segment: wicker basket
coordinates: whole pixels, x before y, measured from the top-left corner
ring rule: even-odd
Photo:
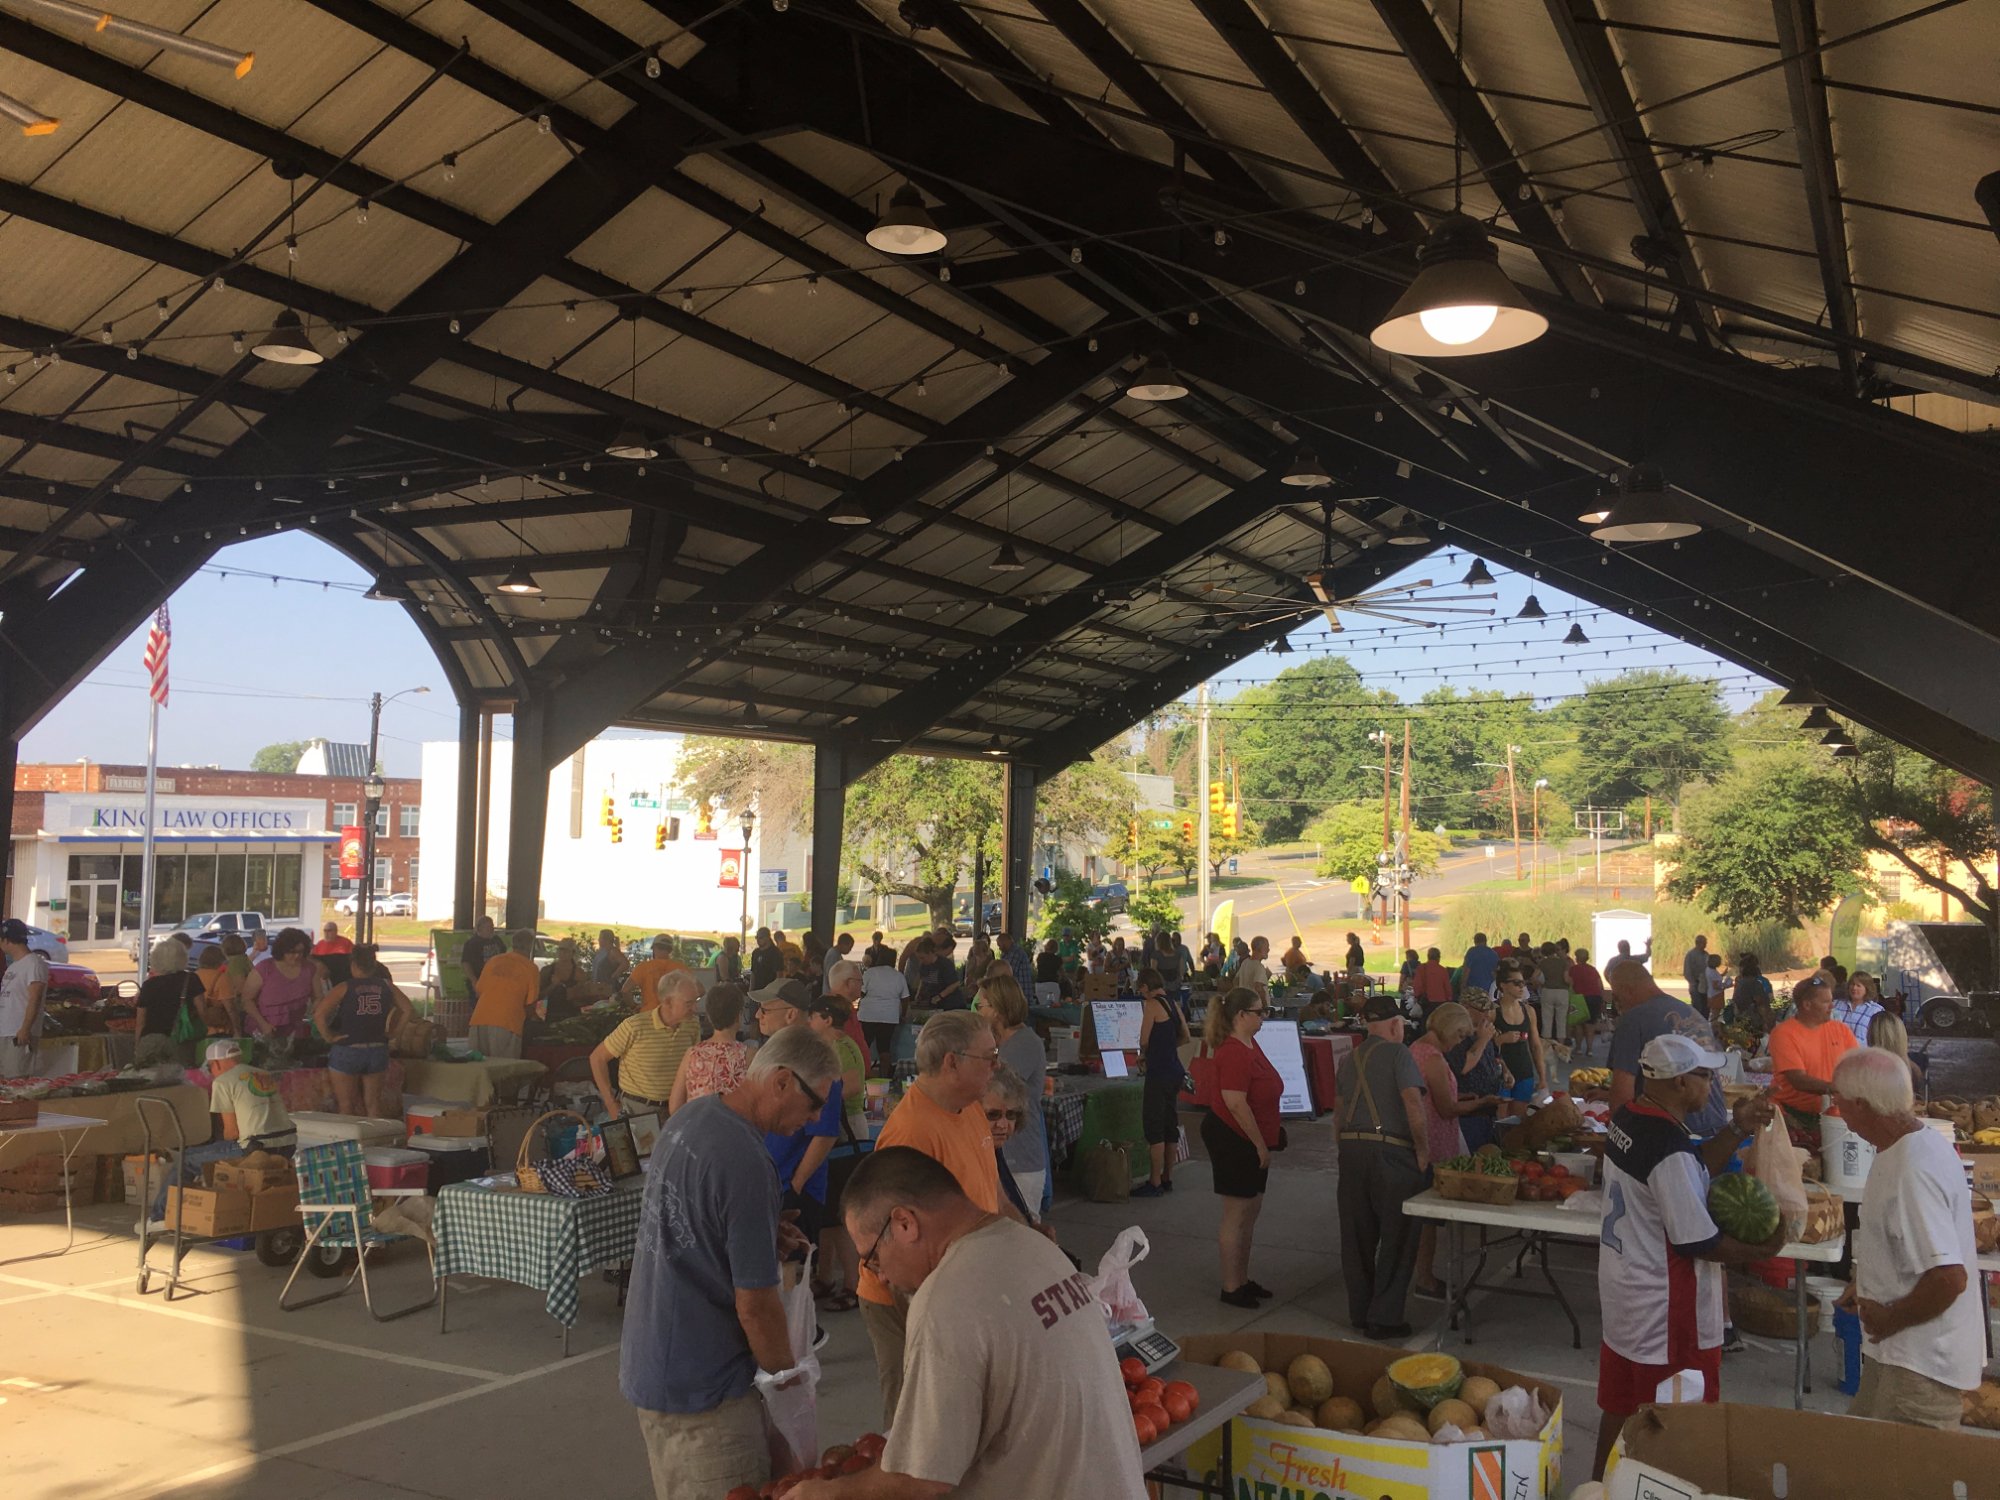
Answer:
[[[521,1191],[531,1193],[542,1193],[548,1191],[535,1162],[530,1160],[530,1153],[539,1145],[545,1145],[544,1127],[547,1122],[561,1118],[573,1120],[586,1131],[592,1128],[585,1117],[573,1110],[557,1109],[542,1114],[531,1123],[524,1134],[517,1152],[515,1164],[516,1181]]]
[[[1515,1202],[1519,1186],[1518,1180],[1511,1172],[1505,1177],[1480,1172],[1437,1167],[1434,1171],[1434,1185],[1440,1197],[1448,1200],[1503,1205]]]

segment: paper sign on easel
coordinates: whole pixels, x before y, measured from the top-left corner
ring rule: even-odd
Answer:
[[[1313,1109],[1304,1063],[1298,1023],[1266,1020],[1255,1037],[1258,1048],[1271,1063],[1280,1076],[1282,1087],[1279,1109],[1282,1116],[1311,1116]]]

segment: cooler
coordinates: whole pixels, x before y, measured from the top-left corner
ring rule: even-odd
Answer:
[[[416,1096],[405,1096],[404,1101],[405,1120],[409,1135],[413,1137],[433,1132],[436,1118],[451,1109],[461,1106],[445,1101]]]
[[[400,1147],[406,1142],[408,1131],[403,1120],[349,1116],[332,1112],[298,1111],[292,1113],[299,1148],[349,1140],[358,1141],[366,1147]]]
[[[443,1137],[427,1134],[410,1138],[409,1149],[428,1158],[428,1190],[434,1194],[443,1186],[485,1175],[490,1168],[490,1151],[487,1137]]]
[[[392,1147],[364,1149],[363,1158],[371,1190],[408,1189],[425,1190],[428,1186],[431,1157],[423,1151]]]

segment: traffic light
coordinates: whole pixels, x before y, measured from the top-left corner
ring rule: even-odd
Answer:
[[[1191,842],[1194,838],[1194,822],[1190,819],[1183,819],[1180,825],[1182,839]]]
[[[615,815],[615,803],[612,795],[607,794],[603,797],[600,818],[601,826],[611,826]]]
[[[1220,816],[1224,808],[1224,783],[1220,780],[1210,781],[1208,791],[1209,809],[1211,816]]]
[[[655,850],[663,850],[667,841],[668,830],[666,822],[656,823],[655,838]]]
[[[610,832],[610,842],[614,844],[622,843],[623,837],[623,819],[614,812],[608,817],[608,825]]]
[[[1239,825],[1238,804],[1231,802],[1224,807],[1222,815],[1222,833],[1225,838],[1237,838]]]
[[[1136,855],[1139,843],[1139,824],[1137,818],[1128,822],[1128,850]]]

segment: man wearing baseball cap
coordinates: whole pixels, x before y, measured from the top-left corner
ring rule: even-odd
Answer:
[[[1405,1041],[1405,1024],[1396,995],[1377,994],[1364,1001],[1360,1013],[1368,1035],[1340,1061],[1335,1090],[1339,1175],[1337,1185],[1342,1260],[1351,1325],[1373,1339],[1402,1339],[1412,1332],[1406,1317],[1406,1298],[1414,1270],[1419,1234],[1418,1222],[1403,1213],[1402,1204],[1428,1187],[1430,1166],[1424,1080]]]
[[[1725,1055],[1679,1033],[1667,1032],[1648,1040],[1639,1056],[1640,1092],[1613,1116],[1602,1170],[1607,1209],[1600,1236],[1599,1287],[1603,1333],[1598,1384],[1601,1423],[1592,1477],[1600,1477],[1625,1419],[1642,1405],[1661,1399],[1694,1399],[1685,1390],[1663,1398],[1660,1388],[1678,1373],[1700,1375],[1702,1401],[1717,1402],[1725,1320],[1725,1264],[1745,1264],[1772,1256],[1784,1242],[1782,1226],[1767,1243],[1748,1245],[1722,1233],[1707,1209],[1711,1173],[1722,1171],[1743,1139],[1774,1117],[1771,1102],[1763,1096],[1738,1102],[1728,1125],[1700,1146],[1689,1130],[1688,1116],[1703,1107]]]
[[[230,1037],[209,1041],[203,1058],[210,1077],[210,1110],[221,1117],[221,1131],[215,1139],[182,1152],[182,1180],[191,1184],[201,1182],[203,1168],[210,1162],[233,1159],[261,1149],[289,1156],[297,1146],[296,1130],[272,1075],[244,1064],[239,1043]],[[152,1206],[155,1218],[164,1213],[166,1185],[163,1181]]]
[[[49,980],[47,959],[29,948],[30,928],[18,919],[8,919],[0,925],[0,951],[5,953],[6,969],[0,976],[0,1078],[32,1077],[36,1062],[36,1047]]]

